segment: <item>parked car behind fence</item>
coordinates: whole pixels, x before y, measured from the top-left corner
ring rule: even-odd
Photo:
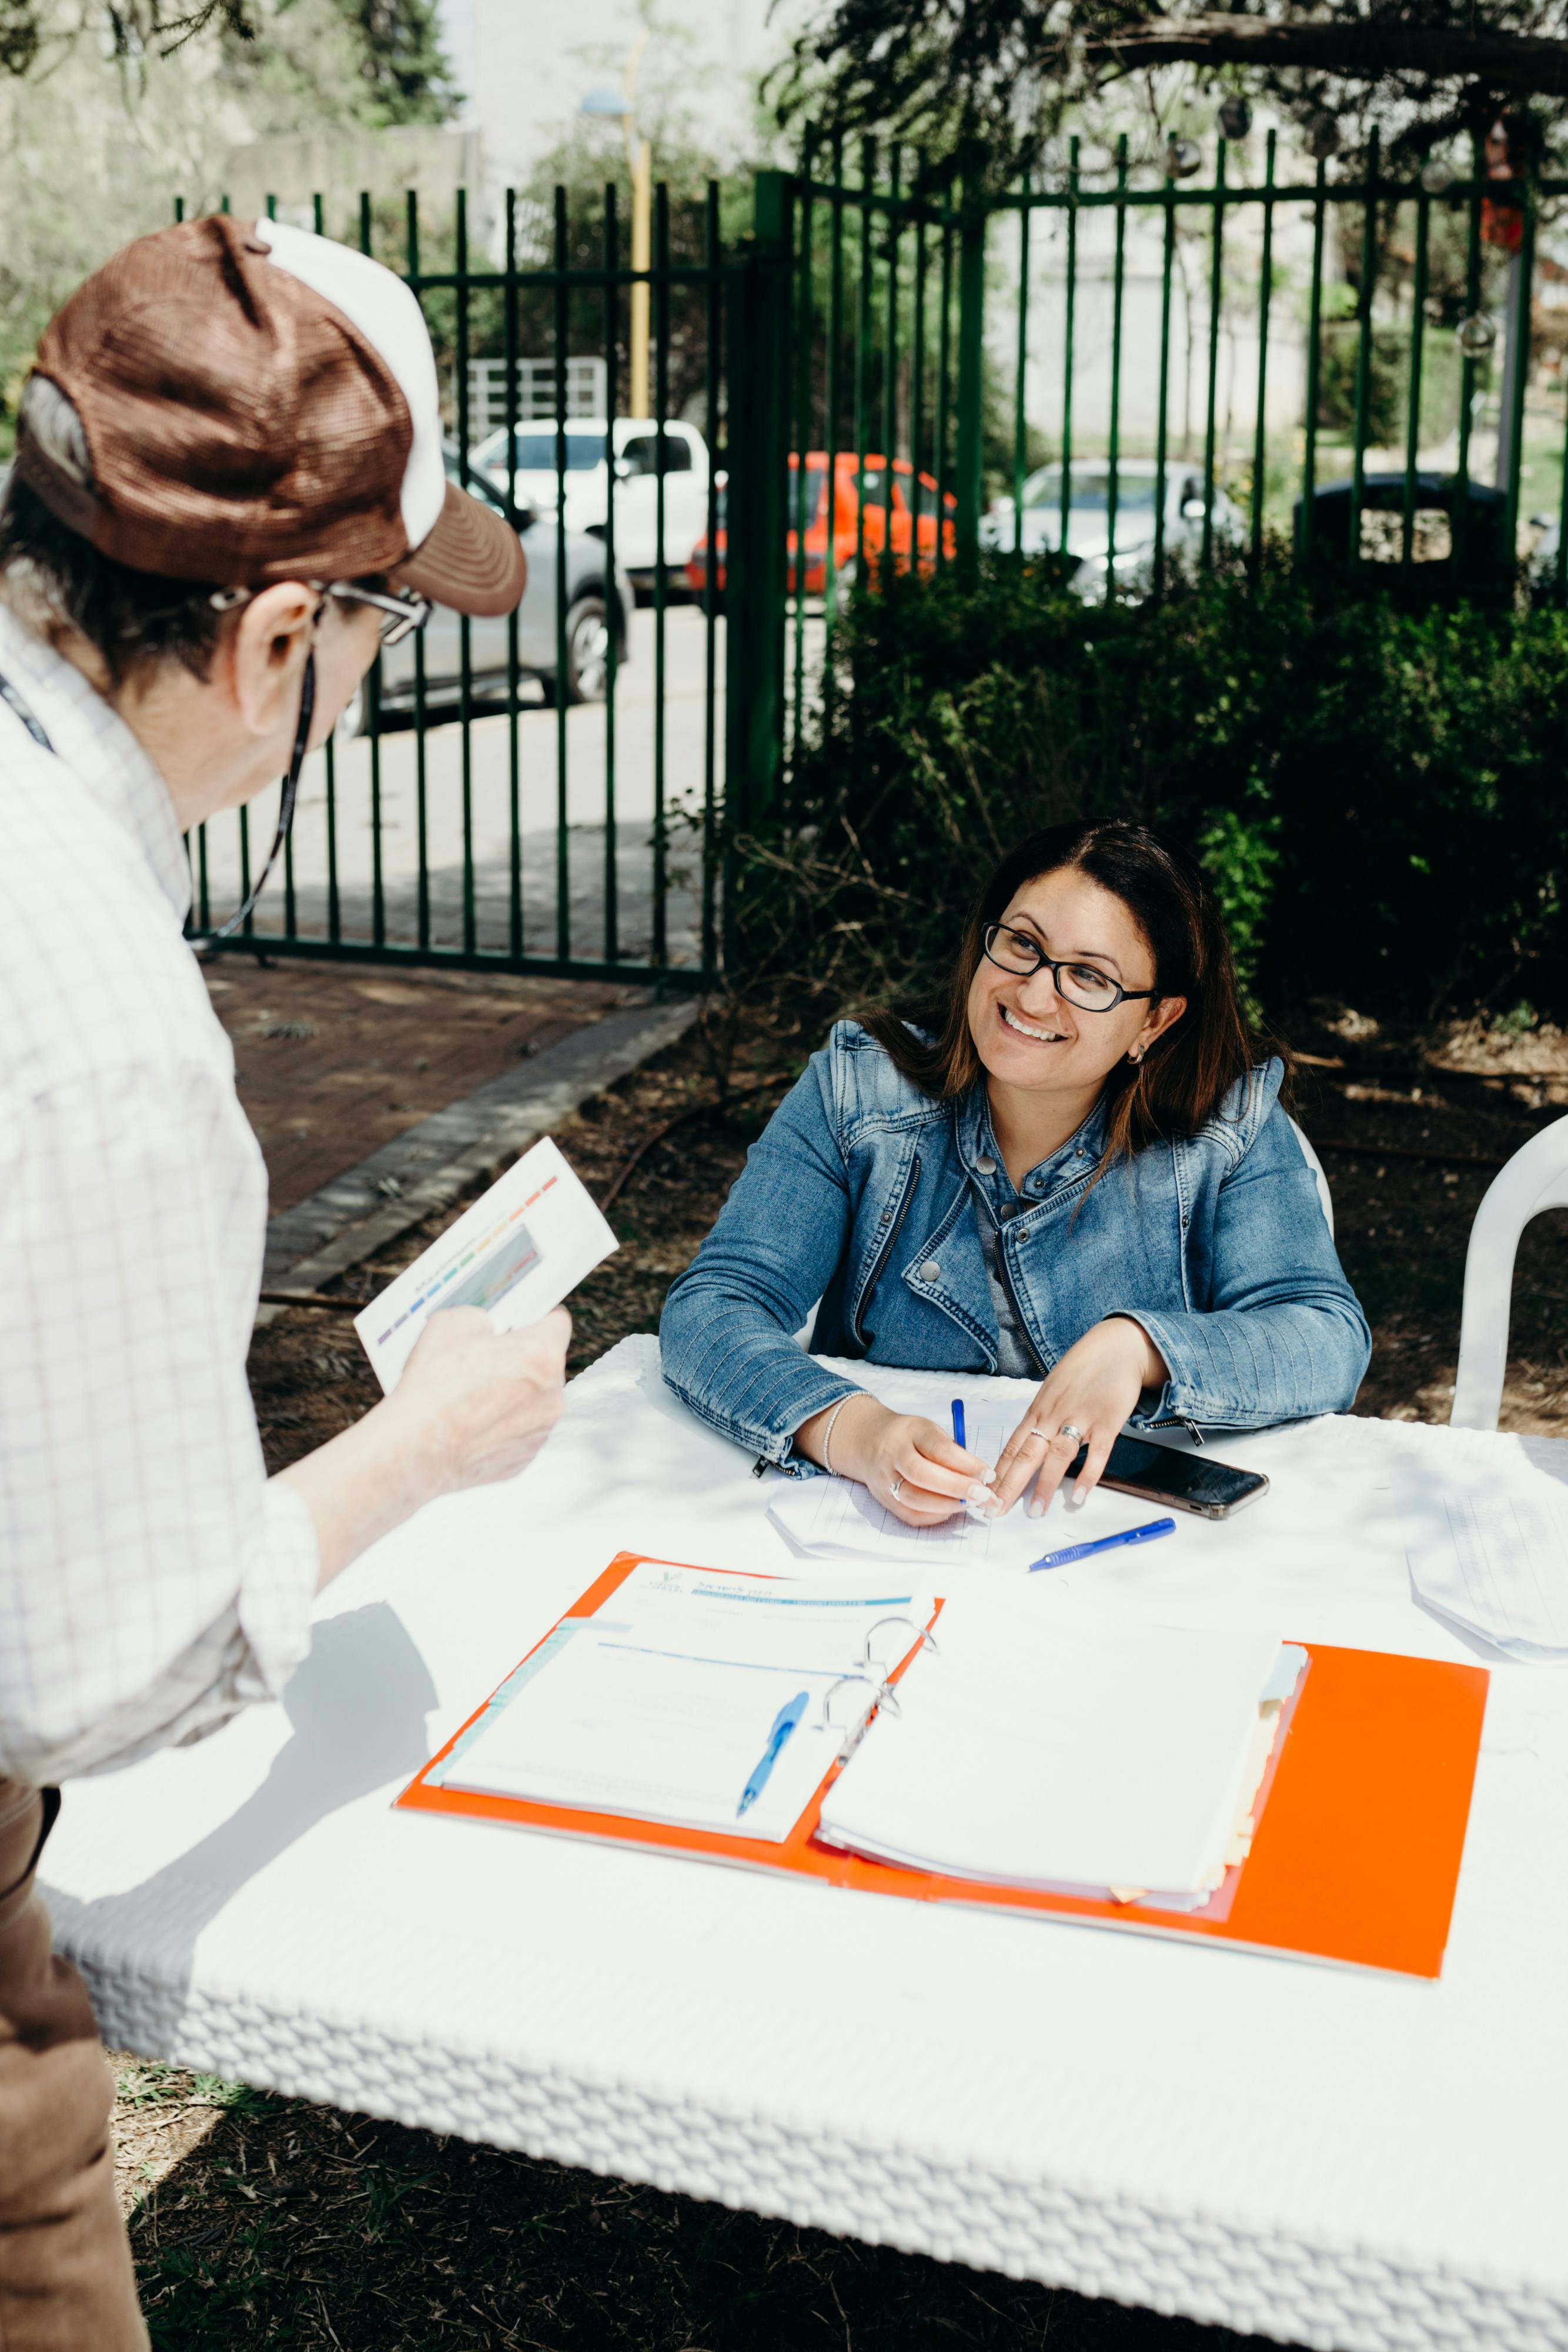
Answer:
[[[603,537],[610,509],[610,469],[606,460],[607,437],[614,451],[614,535],[616,558],[641,592],[653,592],[660,547],[658,520],[660,428],[648,419],[571,417],[563,425],[566,467],[558,472],[557,428],[553,420],[524,422],[516,427],[508,473],[507,428],[491,435],[472,453],[471,463],[502,492],[553,519],[562,484],[568,530]],[[695,425],[669,419],[663,428],[664,503],[664,553],[669,583],[679,583],[695,544],[706,527],[710,464],[706,444]]]
[[[934,478],[903,459],[894,459],[890,481],[885,457],[873,454],[835,453],[832,516],[828,513],[828,452],[808,451],[802,478],[799,453],[790,453],[786,503],[786,551],[788,590],[809,594],[824,593],[830,570],[841,589],[854,580],[862,559],[873,586],[887,564],[898,572],[933,572],[938,561],[938,509],[942,508],[942,560],[952,561],[956,554],[956,502],[952,493],[941,493]],[[685,574],[694,592],[722,593],[726,583],[727,479],[721,475],[716,498],[717,520],[711,554],[706,531],[694,549]]]
[[[1069,585],[1089,602],[1104,599],[1112,572],[1109,463],[1098,458],[1073,463],[1067,471],[1068,508],[1064,546],[1061,520],[1063,470],[1058,463],[1041,467],[1023,483],[1021,540],[1017,500],[1010,498],[993,504],[980,522],[981,543],[1004,550],[1020,545],[1026,553],[1064,551],[1070,567]],[[1154,460],[1123,459],[1116,467],[1114,584],[1117,594],[1137,600],[1148,594],[1154,584],[1155,527],[1161,498],[1160,468]],[[1189,464],[1167,462],[1165,467],[1163,553],[1166,561],[1191,567],[1201,557],[1207,506],[1203,470]],[[1222,488],[1214,485],[1210,546],[1239,546],[1244,533],[1244,517]]]
[[[630,659],[633,590],[619,562],[612,589],[601,539],[570,530],[566,536],[564,584],[565,699],[570,703],[601,700],[606,692],[611,630],[614,629],[617,663]],[[553,520],[519,502],[512,511],[528,559],[528,583],[517,618],[518,673],[538,678],[548,701],[556,700],[559,653],[557,624],[557,537]],[[462,698],[462,625],[456,613],[436,605],[423,632],[424,704],[429,710],[449,709]],[[507,691],[510,673],[510,623],[507,616],[468,621],[470,692],[480,698]],[[411,636],[381,656],[381,711],[408,713],[417,707],[416,641]],[[455,449],[444,449],[447,478],[504,509],[505,495],[471,463],[465,481]],[[369,721],[370,693],[361,687],[339,722],[340,737],[364,732]]]

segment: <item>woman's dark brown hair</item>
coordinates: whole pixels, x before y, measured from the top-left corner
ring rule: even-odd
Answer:
[[[1135,1065],[1120,1062],[1104,1082],[1109,1129],[1103,1167],[1162,1138],[1195,1133],[1215,1116],[1228,1089],[1246,1075],[1266,1049],[1247,1018],[1219,908],[1203,869],[1184,849],[1147,827],[1118,820],[1055,826],[1027,837],[1003,857],[984,886],[970,916],[945,1003],[921,1036],[890,1010],[869,1014],[863,1024],[905,1076],[928,1095],[942,1101],[965,1094],[982,1071],[969,1026],[967,1001],[987,928],[1001,919],[1020,887],[1049,874],[1073,868],[1121,900],[1132,916],[1154,957],[1155,994],[1186,996],[1187,1009]]]

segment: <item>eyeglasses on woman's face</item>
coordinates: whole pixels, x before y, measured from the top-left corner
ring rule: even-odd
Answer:
[[[1019,977],[1031,977],[1042,970],[1051,971],[1058,994],[1075,1008],[1093,1013],[1109,1013],[1124,1001],[1153,1000],[1157,991],[1125,989],[1091,963],[1051,959],[1033,937],[1002,923],[994,923],[985,929],[981,941],[985,957],[999,969]]]

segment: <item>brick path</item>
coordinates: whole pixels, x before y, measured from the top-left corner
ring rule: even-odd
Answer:
[[[295,1205],[392,1139],[530,1056],[622,1005],[642,1001],[646,992],[615,985],[486,974],[389,971],[386,967],[280,960],[266,965],[235,952],[208,962],[205,974],[214,1006],[234,1044],[239,1095],[267,1156],[273,1213]]]

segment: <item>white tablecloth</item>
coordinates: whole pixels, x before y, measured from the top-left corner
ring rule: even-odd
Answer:
[[[801,1570],[765,1517],[768,1488],[744,1454],[698,1426],[663,1388],[652,1339],[627,1340],[573,1385],[559,1433],[521,1481],[434,1507],[356,1564],[324,1596],[314,1651],[280,1706],[256,1709],[204,1745],[71,1790],[46,1864],[58,1942],[88,1972],[107,2036],[150,2056],[907,2248],[1320,2347],[1568,2347],[1568,1675],[1495,1664],[1479,1773],[1445,1974],[1437,1985],[1067,1925],[894,1901],[677,1859],[392,1811],[391,1799],[620,1548],[709,1565]],[[1269,1471],[1272,1494],[1232,1522],[1113,1559],[1129,1593],[1146,1577],[1199,1609],[1259,1614],[1287,1636],[1471,1660],[1475,1654],[1412,1601],[1378,1425],[1340,1422],[1227,1442],[1218,1453]]]

